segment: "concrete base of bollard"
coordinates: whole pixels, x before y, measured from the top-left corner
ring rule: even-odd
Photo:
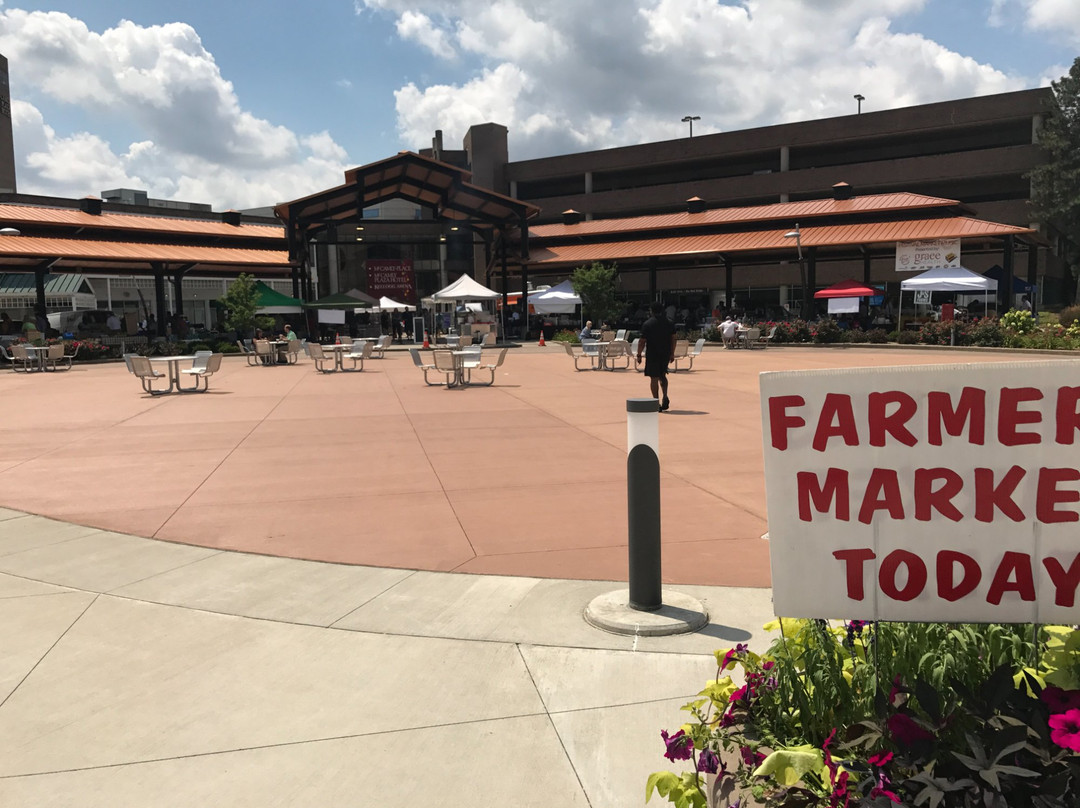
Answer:
[[[584,610],[584,618],[590,625],[612,633],[635,636],[663,636],[698,631],[709,623],[708,613],[703,603],[695,598],[678,592],[663,591],[663,605],[655,611],[642,611],[629,607],[629,589],[623,589],[595,597]]]

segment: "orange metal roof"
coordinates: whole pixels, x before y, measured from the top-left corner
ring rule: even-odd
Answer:
[[[531,255],[529,264],[556,264],[709,253],[729,253],[780,250],[796,251],[794,240],[784,236],[785,228],[769,230],[681,237],[548,246],[535,249]],[[866,223],[800,228],[802,248],[814,247],[847,246],[942,238],[996,237],[1031,233],[1032,229],[962,217],[920,220]]]
[[[7,204],[0,204],[0,226],[36,225],[78,227],[90,229],[117,230],[239,238],[284,239],[284,228],[280,226],[243,224],[231,225],[221,221],[140,215],[106,212],[96,215],[76,209]]]
[[[537,238],[552,238],[623,232],[634,232],[782,219],[801,221],[817,217],[960,206],[959,201],[905,192],[862,196],[841,200],[830,198],[755,206],[721,208],[695,213],[684,212],[586,221],[571,225],[561,224],[536,225],[530,228],[530,235]]]
[[[262,250],[166,244],[157,244],[16,236],[0,236],[0,258],[76,259],[94,261],[190,263],[209,264],[268,266],[290,267],[287,251]]]

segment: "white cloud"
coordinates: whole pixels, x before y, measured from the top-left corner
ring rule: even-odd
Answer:
[[[60,136],[46,125],[38,109],[27,103],[13,119],[19,163],[17,175],[20,192],[81,196],[117,186],[144,188],[153,196],[211,203],[216,207],[256,207],[303,195],[339,182],[348,160],[326,133],[304,137],[247,112],[192,27],[182,23],[143,27],[126,20],[100,34],[90,31],[84,23],[60,12],[31,12],[15,9],[0,11],[0,51],[19,67],[11,77],[53,101],[82,108],[93,114],[103,109],[139,133],[140,140],[118,150],[97,136],[81,133]],[[26,96],[16,84],[12,95]]]
[[[1075,43],[1080,43],[1080,4],[1074,0],[1024,0],[1027,10],[1027,25],[1032,29],[1051,32],[1066,36],[1069,40]]]
[[[397,32],[403,39],[415,41],[436,56],[445,59],[451,59],[455,57],[456,53],[448,38],[447,32],[437,27],[430,17],[422,13],[410,11],[405,11],[398,19],[396,25]]]
[[[396,93],[399,132],[407,144],[425,144],[435,129],[443,129],[448,143],[459,142],[470,124],[493,120],[508,125],[514,159],[685,136],[684,114],[700,115],[695,134],[854,113],[853,93],[865,94],[864,111],[1019,89],[1028,84],[917,34],[897,33],[890,20],[923,10],[928,0],[641,0],[614,4],[605,0],[365,0],[356,8],[401,19],[408,14],[438,15],[442,31],[456,30],[455,46],[476,64],[470,77],[458,83],[407,84]],[[1029,0],[1037,3],[1067,0]]]

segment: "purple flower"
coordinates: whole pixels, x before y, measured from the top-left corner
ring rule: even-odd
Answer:
[[[889,718],[887,722],[888,729],[893,738],[899,743],[906,746],[910,746],[920,741],[931,740],[935,737],[920,726],[907,714],[898,713]],[[1077,712],[1080,717],[1080,711]]]
[[[1071,709],[1064,713],[1050,716],[1049,723],[1051,740],[1060,747],[1080,752],[1080,709]]]
[[[759,752],[754,752],[749,746],[741,746],[739,750],[744,764],[755,768],[761,764],[765,759],[765,755]]]
[[[1061,688],[1053,686],[1049,686],[1043,690],[1039,699],[1049,706],[1052,713],[1063,713],[1073,709],[1080,708],[1080,691],[1076,690],[1065,690]]]
[[[699,756],[697,766],[697,771],[701,772],[714,774],[718,773],[720,761],[718,755],[710,749],[704,749]]]
[[[681,729],[672,736],[668,735],[667,731],[661,730],[661,736],[666,746],[666,750],[664,756],[671,761],[691,759],[693,752],[693,740]]]

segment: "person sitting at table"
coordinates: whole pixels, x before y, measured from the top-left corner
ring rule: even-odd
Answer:
[[[728,315],[720,326],[721,337],[725,348],[729,349],[737,347],[737,337],[738,323]]]
[[[292,341],[297,339],[297,336],[289,324],[285,324],[283,337],[285,340]]]
[[[583,342],[588,339],[592,339],[592,321],[588,319],[579,334],[579,339]]]

